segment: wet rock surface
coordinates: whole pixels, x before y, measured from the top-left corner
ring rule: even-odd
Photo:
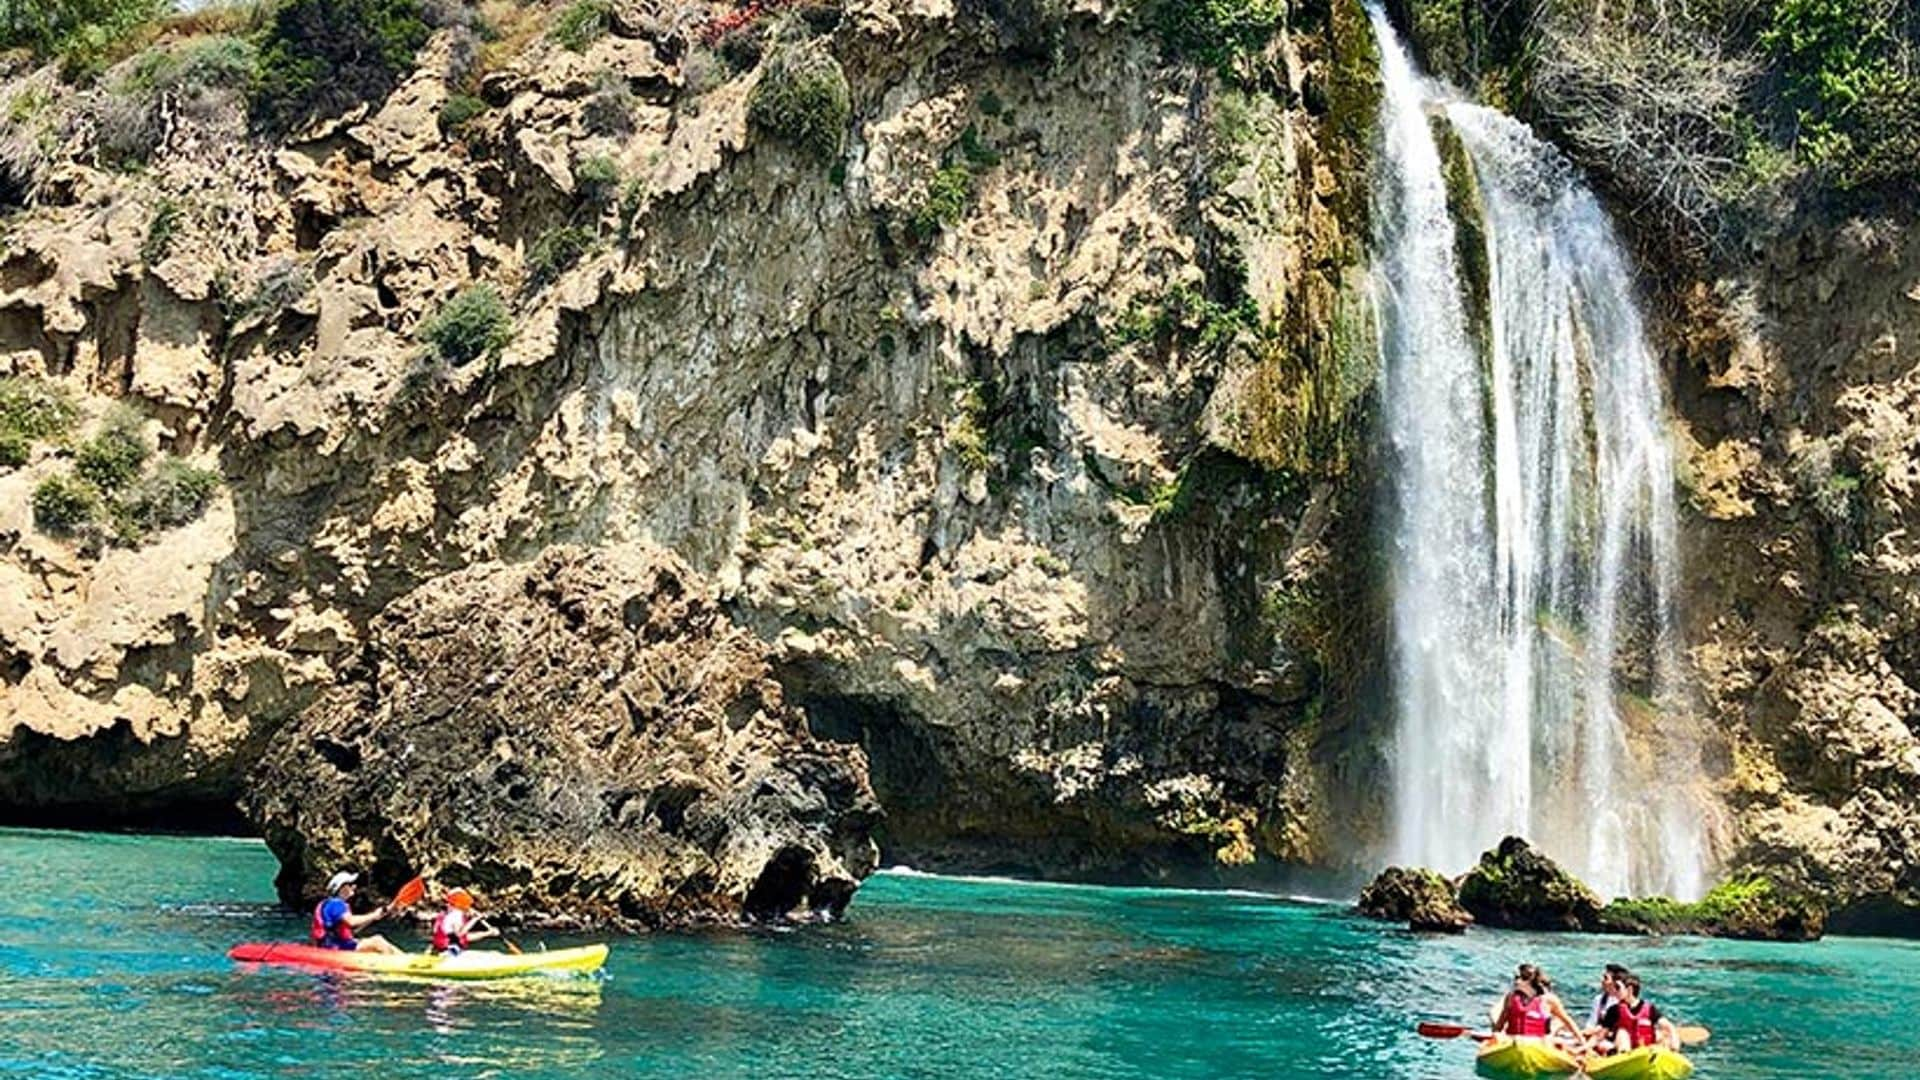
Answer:
[[[1601,902],[1586,885],[1518,837],[1507,837],[1493,850],[1483,854],[1478,864],[1459,882],[1459,903],[1482,925],[1504,929],[1582,931],[1597,929]]]
[[[678,558],[656,548],[623,546],[600,549],[553,548],[527,564],[479,566],[436,580],[395,602],[372,626],[362,670],[279,732],[253,776],[245,809],[283,865],[276,887],[288,903],[306,903],[340,867],[366,870],[387,889],[415,873],[477,889],[491,908],[524,919],[651,927],[839,913],[877,860],[871,832],[879,817],[859,748],[816,740],[769,676],[763,646],[722,614],[705,584]]]
[[[1473,917],[1459,904],[1454,884],[1437,872],[1422,868],[1395,867],[1388,867],[1361,892],[1356,907],[1358,914],[1383,921],[1406,922],[1410,929],[1417,931],[1459,933],[1473,922]]]

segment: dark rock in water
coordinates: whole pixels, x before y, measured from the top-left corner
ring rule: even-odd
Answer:
[[[1459,903],[1482,925],[1510,929],[1583,931],[1599,929],[1600,900],[1589,888],[1518,837],[1506,837],[1495,850],[1484,853],[1476,866],[1461,880]]]
[[[1616,900],[1600,911],[1600,929],[1612,932],[1654,934],[1693,934],[1754,940],[1807,941],[1819,939],[1824,933],[1828,914],[1824,905],[1810,894],[1761,875],[1729,881],[1713,889],[1700,902],[1684,903],[1661,897]]]
[[[1458,902],[1453,885],[1437,872],[1422,868],[1403,868],[1387,867],[1360,895],[1356,909],[1362,916],[1389,921],[1406,921],[1412,930],[1458,933],[1463,931],[1474,919]]]
[[[878,859],[870,831],[880,816],[859,748],[816,739],[770,677],[762,643],[730,622],[692,570],[670,553],[646,547],[550,549],[528,564],[479,566],[432,581],[388,607],[371,625],[364,670],[279,731],[252,778],[245,809],[282,863],[277,891],[290,904],[308,903],[328,875],[342,867],[371,871],[376,893],[417,872],[442,885],[471,885],[491,910],[534,920],[655,926],[840,912]]]

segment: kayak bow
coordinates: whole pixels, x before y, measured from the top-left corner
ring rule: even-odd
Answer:
[[[479,980],[550,974],[585,974],[599,969],[605,962],[609,946],[600,944],[515,955],[492,950],[468,950],[455,955],[377,953],[326,949],[291,943],[245,943],[232,948],[227,955],[236,962],[288,966],[320,971],[343,971],[402,978]]]

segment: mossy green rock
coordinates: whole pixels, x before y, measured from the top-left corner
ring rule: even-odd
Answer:
[[[1452,883],[1435,871],[1423,868],[1405,868],[1394,866],[1386,869],[1362,891],[1356,906],[1357,912],[1366,917],[1388,921],[1406,921],[1411,930],[1461,933],[1474,919],[1458,902]]]
[[[1484,853],[1478,865],[1461,880],[1459,902],[1479,923],[1490,927],[1533,930],[1592,931],[1600,928],[1601,901],[1587,886],[1517,837],[1506,837],[1495,850]]]
[[[1612,932],[1650,934],[1690,934],[1758,940],[1803,941],[1816,940],[1824,934],[1827,912],[1825,906],[1809,895],[1762,875],[1732,880],[1714,888],[1699,902],[1685,903],[1665,897],[1615,900],[1600,912],[1600,929]]]

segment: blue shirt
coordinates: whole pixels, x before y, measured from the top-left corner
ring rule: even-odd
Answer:
[[[319,910],[319,919],[324,935],[322,942],[323,947],[340,948],[352,948],[351,928],[345,921],[351,910],[347,901],[336,896],[323,901]]]

